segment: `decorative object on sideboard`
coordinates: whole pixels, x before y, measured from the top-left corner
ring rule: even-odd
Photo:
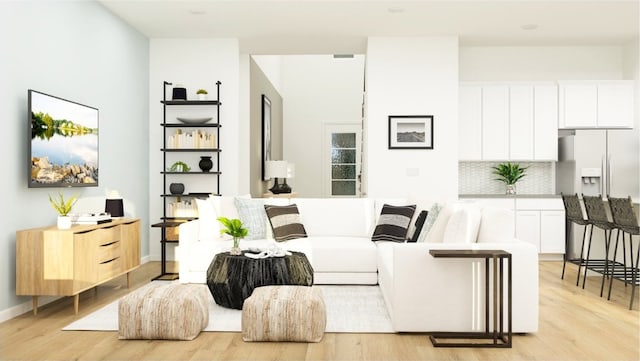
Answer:
[[[169,189],[171,194],[176,195],[180,195],[184,193],[185,187],[183,183],[171,183]]]
[[[219,233],[223,234],[227,234],[233,237],[233,246],[230,251],[230,255],[241,255],[242,253],[239,244],[240,239],[244,238],[248,233],[248,229],[244,227],[242,221],[239,219],[231,219],[224,217],[218,217],[217,220],[224,226]]]
[[[124,211],[123,200],[121,196],[117,190],[114,190],[110,192],[105,201],[105,212],[109,214],[112,218],[124,217]]]
[[[398,116],[388,116],[388,149],[433,149],[434,145],[434,140],[433,115],[400,115]]]
[[[280,184],[278,178],[286,179],[288,174],[287,162],[283,160],[273,161],[275,160],[271,160],[266,162],[266,177],[269,179],[274,178],[274,183],[273,187],[268,190],[273,194],[290,193],[291,189],[286,183],[286,181]]]
[[[492,167],[495,171],[492,173],[498,176],[498,178],[494,179],[505,183],[506,187],[506,194],[511,195],[516,194],[516,183],[523,178],[526,174],[526,169],[529,167],[521,167],[519,163],[504,162]]]
[[[187,89],[178,84],[177,86],[172,89],[172,100],[187,100]]]
[[[208,91],[204,89],[198,89],[196,93],[198,95],[198,99],[201,100],[207,100]]]
[[[176,161],[176,162],[172,164],[170,168],[168,170],[171,172],[188,172],[192,169],[184,162],[180,161]]]
[[[71,228],[72,221],[69,214],[73,206],[77,200],[77,195],[72,195],[69,199],[65,201],[64,196],[60,191],[57,198],[53,198],[49,193],[49,201],[58,214],[57,223],[58,229],[67,229]]]
[[[199,162],[199,168],[204,172],[209,172],[213,167],[213,163],[211,159],[213,157],[209,156],[202,156],[199,158],[201,158]]]

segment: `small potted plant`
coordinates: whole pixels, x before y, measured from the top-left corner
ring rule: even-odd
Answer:
[[[521,167],[519,163],[505,162],[507,163],[501,163],[496,166],[492,167],[494,169],[493,174],[498,176],[497,180],[505,183],[506,187],[506,194],[516,194],[515,185],[518,181],[522,179],[526,174],[525,172],[528,167]]]
[[[176,161],[176,162],[172,164],[168,171],[173,172],[189,172],[191,169],[185,162],[181,161]]]
[[[57,198],[55,198],[49,195],[49,201],[58,214],[57,223],[57,227],[60,229],[67,229],[71,228],[71,218],[69,214],[73,206],[77,200],[77,196],[75,195],[71,196],[66,202],[63,195],[60,191]]]
[[[230,255],[242,255],[239,245],[240,238],[241,239],[248,235],[248,229],[243,227],[241,220],[237,219],[229,219],[225,217],[218,217],[217,220],[225,227],[219,231],[223,234],[227,234],[233,237],[233,246],[230,251]]]
[[[198,89],[196,93],[198,96],[199,100],[207,100],[207,94],[208,94],[207,90],[203,89]]]

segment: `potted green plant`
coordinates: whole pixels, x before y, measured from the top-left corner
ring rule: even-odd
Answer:
[[[168,170],[168,171],[173,172],[189,172],[191,169],[185,162],[179,161],[174,162]]]
[[[494,169],[493,174],[498,176],[497,180],[505,183],[506,187],[506,194],[515,194],[515,184],[525,176],[527,167],[521,167],[519,163],[505,162],[492,167]]]
[[[208,91],[204,89],[198,89],[196,93],[198,96],[199,100],[206,100],[207,98]]]
[[[64,196],[60,191],[57,198],[52,197],[49,193],[49,201],[58,214],[57,223],[57,227],[60,229],[69,229],[71,226],[71,218],[69,214],[77,200],[77,195],[72,195],[69,199],[65,201]]]
[[[223,234],[227,234],[233,237],[233,246],[230,251],[230,255],[241,255],[241,250],[239,247],[239,243],[240,239],[244,238],[248,233],[248,229],[244,227],[240,219],[231,219],[224,217],[218,217],[217,220],[225,227],[219,231]]]

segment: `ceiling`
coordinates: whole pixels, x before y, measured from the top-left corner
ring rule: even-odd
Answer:
[[[570,0],[536,1],[512,0],[490,1],[477,0],[465,1],[450,0],[388,1],[372,0],[368,1],[340,0],[327,1],[313,0],[288,1],[284,0],[97,0],[101,4],[149,38],[200,38],[229,37],[238,38],[241,54],[340,54],[365,53],[367,36],[458,36],[462,45],[508,46],[565,45],[619,45],[639,40],[640,0],[615,1],[611,0],[589,1]]]

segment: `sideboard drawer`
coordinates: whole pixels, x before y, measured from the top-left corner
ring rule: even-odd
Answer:
[[[114,227],[103,228],[95,229],[85,232],[75,234],[75,240],[78,242],[91,242],[91,243],[99,246],[102,245],[107,244],[120,239],[119,228],[114,226]]]
[[[120,258],[116,258],[98,264],[98,280],[100,281],[105,280],[121,273]]]
[[[102,263],[119,257],[121,253],[121,241],[111,241],[113,242],[98,246],[98,255],[97,259],[99,263]]]

